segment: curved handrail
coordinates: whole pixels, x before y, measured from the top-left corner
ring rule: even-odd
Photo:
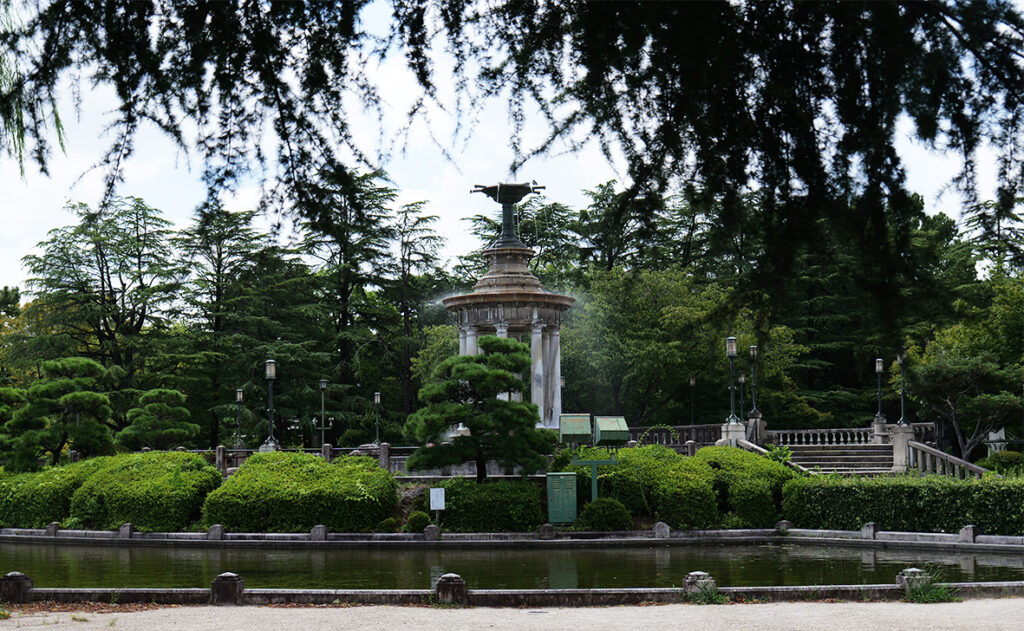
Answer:
[[[741,439],[736,442],[738,446],[744,449],[768,458],[768,450],[746,440]],[[811,474],[810,470],[796,463],[788,461],[783,463],[781,463],[799,472],[806,474]]]
[[[993,472],[974,464],[941,451],[935,448],[916,441],[908,441],[908,465],[917,469],[922,473],[929,473],[947,475],[954,477],[963,478],[969,475],[980,479],[984,474]]]

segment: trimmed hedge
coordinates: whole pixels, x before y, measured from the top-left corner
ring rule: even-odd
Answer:
[[[703,447],[695,453],[694,460],[706,464],[711,470],[719,509],[723,515],[733,514],[735,518],[730,525],[737,523],[745,527],[766,527],[776,523],[782,503],[782,490],[785,483],[797,477],[797,473],[784,465],[759,455],[737,448],[721,446]]]
[[[452,531],[473,532],[529,531],[536,528],[544,522],[544,514],[541,489],[535,484],[527,481],[499,481],[480,484],[471,479],[457,478],[443,482],[441,486],[446,489],[445,496],[446,509],[441,516],[441,526]]]
[[[40,472],[12,475],[0,478],[0,527],[41,528],[52,522],[63,522],[69,517],[72,495],[91,475],[115,458],[113,457],[99,457],[68,465],[44,470]]]
[[[592,530],[605,531],[628,530],[632,528],[632,518],[627,508],[620,501],[606,497],[600,497],[585,506],[578,521],[580,526]]]
[[[680,529],[707,528],[717,524],[719,516],[715,494],[712,484],[714,473],[706,463],[683,456],[659,444],[634,448],[620,449],[617,454],[618,465],[601,467],[599,471],[599,496],[615,498],[634,514],[664,521],[672,527]],[[565,469],[577,472],[577,498],[582,505],[590,500],[590,467],[576,466]],[[608,459],[612,455],[604,449],[584,448],[577,455],[582,459]]]
[[[888,476],[873,478],[841,478],[837,476],[818,476],[796,479],[787,483],[784,488],[783,512],[785,517],[801,528],[843,529],[848,530],[859,529],[864,523],[875,522],[884,530],[927,532],[956,532],[965,525],[974,524],[987,534],[1008,535],[1024,535],[1024,480],[991,478],[962,480],[940,476]]]
[[[363,456],[342,457],[330,463],[313,454],[275,452],[253,454],[221,487],[209,494],[202,508],[203,520],[206,524],[220,524],[230,531],[298,532],[307,531],[317,524],[336,532],[354,532],[369,531],[386,518],[394,515],[398,502],[397,487],[394,476],[378,467],[374,459]]]
[[[184,531],[199,519],[204,498],[221,483],[221,474],[200,455],[177,452],[151,452],[121,455],[110,458],[80,485],[72,497],[70,508],[71,521],[88,528],[115,529],[125,522],[131,522],[141,531]]]

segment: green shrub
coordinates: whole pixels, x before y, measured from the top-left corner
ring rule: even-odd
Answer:
[[[740,528],[769,528],[777,521],[779,511],[774,500],[770,485],[765,481],[754,478],[734,479],[728,488],[728,499],[733,513],[740,521]]]
[[[442,523],[453,531],[474,532],[530,531],[544,522],[544,515],[541,490],[536,484],[526,481],[501,481],[478,484],[473,480],[458,478],[444,482],[446,510],[442,516]]]
[[[579,520],[579,525],[587,529],[604,531],[627,530],[632,527],[632,518],[627,508],[620,501],[610,498],[601,497],[585,505]]]
[[[132,522],[139,530],[158,531],[182,531],[198,520],[205,496],[220,485],[222,475],[200,456],[181,452],[152,452],[113,456],[92,474],[75,492],[71,499],[70,516],[86,527],[113,529],[126,522]]]
[[[956,532],[967,523],[977,525],[984,533],[1006,535],[1024,535],[1024,480],[991,478],[963,480],[940,476],[888,476],[872,478],[841,478],[837,476],[819,476],[795,479],[784,486],[783,515],[799,527],[834,529],[857,529],[866,522],[876,522],[884,530],[932,532]]]
[[[376,460],[363,456],[341,457],[330,463],[312,454],[275,452],[254,454],[222,486],[208,496],[203,507],[203,519],[206,524],[220,523],[229,531],[298,532],[307,531],[317,524],[336,532],[357,532],[370,530],[384,519],[393,515],[397,506],[397,486],[393,476],[378,466]]]
[[[110,461],[113,457],[99,457],[34,473],[27,473],[0,477],[0,527],[41,528],[52,522],[63,522],[69,518],[72,497],[76,490],[96,471]]]
[[[776,515],[781,507],[783,484],[796,477],[796,473],[784,465],[759,455],[735,447],[715,446],[702,448],[695,453],[694,460],[705,463],[712,469],[714,478],[713,482],[719,509],[723,514],[732,512],[743,517],[740,513],[744,509],[733,504],[730,489],[737,483],[744,480],[759,480],[765,482],[769,487]]]
[[[634,514],[664,521],[674,528],[683,529],[706,528],[713,526],[718,520],[718,511],[712,483],[715,474],[706,463],[682,456],[667,447],[655,445],[619,450],[616,457],[618,464],[599,468],[599,494],[619,501]],[[590,467],[577,466],[566,469],[577,473],[577,495],[580,506],[591,500]],[[604,449],[582,448],[575,456],[582,459],[610,459],[612,454]]]
[[[1001,473],[1005,473],[1022,469],[1024,464],[1024,456],[1021,452],[1009,451],[999,451],[977,461],[977,465],[987,469]]]
[[[393,516],[381,520],[375,527],[373,531],[380,533],[392,533],[396,531],[398,527],[398,518]]]
[[[420,511],[414,511],[408,515],[406,523],[403,527],[403,531],[409,533],[422,533],[425,528],[431,523],[431,518],[426,512]]]

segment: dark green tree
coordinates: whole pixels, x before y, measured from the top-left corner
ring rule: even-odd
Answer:
[[[101,392],[101,382],[106,372],[100,364],[88,358],[67,358],[42,362],[43,377],[31,385],[25,393],[26,404],[15,411],[0,431],[0,454],[5,468],[14,471],[37,470],[40,465],[39,461],[48,454],[53,465],[58,463],[65,447],[77,450],[84,456],[98,455],[108,450],[112,444],[109,426],[111,411],[108,397]]]
[[[116,443],[134,451],[144,447],[161,450],[168,450],[184,444],[199,433],[199,425],[188,422],[190,414],[184,404],[186,396],[176,390],[154,389],[143,393],[139,398],[139,407],[133,408],[127,412],[128,425],[115,436]]]
[[[472,460],[477,463],[477,482],[482,483],[486,478],[486,463],[492,459],[508,470],[517,465],[526,473],[532,473],[545,465],[542,455],[550,444],[543,431],[536,428],[539,418],[536,406],[498,395],[524,392],[525,384],[518,374],[528,374],[530,361],[527,345],[511,339],[484,335],[478,342],[483,352],[479,355],[451,357],[438,367],[438,381],[426,384],[420,391],[420,397],[426,406],[410,416],[405,427],[406,433],[423,445],[408,460],[409,469],[437,467],[458,464]],[[462,423],[467,428],[446,439],[445,434]]]

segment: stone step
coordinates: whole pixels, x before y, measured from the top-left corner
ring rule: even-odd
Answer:
[[[886,454],[844,454],[830,455],[794,454],[791,459],[805,461],[837,461],[841,462],[848,461],[857,461],[862,460],[869,461],[892,460],[893,455],[890,453]]]
[[[892,454],[893,450],[889,447],[888,449],[876,450],[834,449],[808,450],[804,449],[800,450],[791,450],[791,454],[795,456],[801,456],[805,455],[810,456],[820,456],[825,457],[829,456],[852,455],[861,455],[870,456]]]
[[[790,451],[820,451],[843,450],[870,451],[892,450],[892,445],[789,445]]]

